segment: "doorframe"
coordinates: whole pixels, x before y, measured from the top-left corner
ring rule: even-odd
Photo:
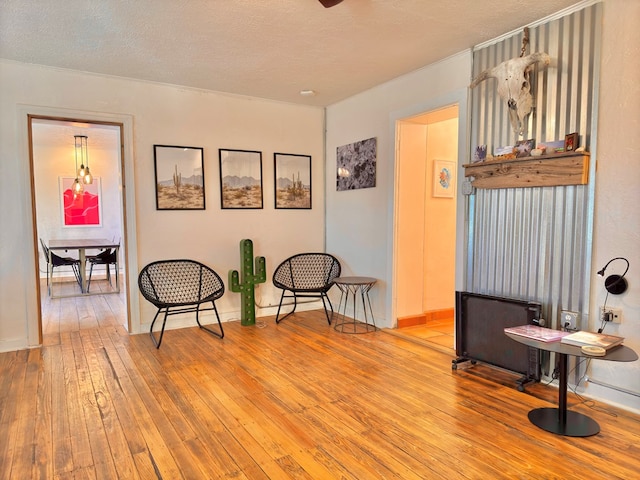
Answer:
[[[467,260],[468,219],[467,210],[467,198],[462,193],[461,184],[464,179],[464,173],[462,165],[468,162],[470,122],[468,113],[469,107],[469,88],[463,88],[447,94],[391,113],[389,123],[390,137],[395,141],[391,142],[389,156],[395,160],[389,163],[389,170],[387,174],[394,179],[393,188],[389,190],[388,205],[392,205],[392,224],[388,231],[387,245],[389,246],[387,257],[391,267],[391,288],[387,289],[386,308],[386,315],[397,327],[397,275],[396,240],[398,233],[398,210],[399,206],[398,197],[399,186],[398,169],[398,157],[399,139],[397,133],[397,123],[406,119],[454,105],[458,105],[458,146],[456,200],[456,243],[455,290],[462,290],[465,283]]]
[[[42,329],[42,313],[40,297],[40,285],[38,261],[39,255],[35,196],[33,152],[31,123],[33,119],[44,119],[57,121],[78,122],[120,126],[120,160],[118,164],[120,183],[119,187],[122,193],[122,213],[125,279],[127,279],[125,293],[127,308],[127,329],[129,333],[138,333],[140,328],[139,313],[139,300],[136,288],[136,282],[131,282],[129,273],[137,271],[137,252],[135,200],[133,193],[128,196],[127,191],[134,192],[133,134],[133,117],[128,115],[90,112],[28,105],[18,105],[18,119],[20,142],[22,157],[28,159],[27,164],[29,183],[29,193],[27,202],[30,203],[32,248],[31,265],[34,270],[34,282],[30,304],[35,304],[35,315],[28,315],[27,336],[29,346],[41,345],[43,340]]]

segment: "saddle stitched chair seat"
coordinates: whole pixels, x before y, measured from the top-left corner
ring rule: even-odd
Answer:
[[[173,259],[153,262],[145,266],[141,271],[138,278],[138,284],[141,294],[158,309],[150,327],[150,335],[155,345],[159,350],[162,340],[168,315],[196,312],[196,322],[200,328],[222,339],[224,334],[216,306],[215,301],[223,296],[225,289],[222,279],[214,270],[199,262],[187,259]],[[200,324],[199,312],[214,310],[220,330],[216,331]],[[152,330],[160,312],[164,312],[164,316],[160,335],[157,340]],[[211,307],[203,308],[201,307],[211,301]]]
[[[341,266],[338,260],[332,255],[325,253],[301,253],[292,256],[283,261],[275,270],[273,276],[273,284],[278,288],[283,289],[276,317],[276,324],[295,312],[299,298],[304,297],[320,298],[323,303],[326,317],[330,326],[333,313],[333,307],[326,293],[334,285],[333,280],[341,275]],[[280,312],[284,298],[293,298],[293,310],[280,318]],[[327,310],[327,302],[331,310],[331,317]]]
[[[47,264],[47,280],[48,294],[51,295],[51,290],[50,277],[53,283],[53,272],[55,267],[67,266],[71,266],[78,285],[82,288],[82,280],[80,274],[80,260],[70,257],[62,257],[50,251],[42,239],[40,237],[40,241]]]

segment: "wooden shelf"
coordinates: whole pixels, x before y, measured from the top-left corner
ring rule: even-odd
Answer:
[[[499,188],[526,187],[576,185],[583,185],[588,183],[589,163],[589,154],[584,152],[579,153],[572,152],[568,153],[551,154],[534,157],[525,157],[510,159],[494,159],[472,164],[465,164],[465,177],[474,177],[472,183],[473,187],[486,189]]]

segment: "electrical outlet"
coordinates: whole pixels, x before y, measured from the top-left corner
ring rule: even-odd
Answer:
[[[604,307],[600,307],[600,318],[604,321],[609,321],[612,323],[622,323],[622,309],[620,308]],[[609,316],[609,320],[606,319],[607,314]]]
[[[562,310],[560,317],[561,321],[560,322],[561,327],[570,330],[576,330],[577,328],[579,313],[570,311],[566,311]]]

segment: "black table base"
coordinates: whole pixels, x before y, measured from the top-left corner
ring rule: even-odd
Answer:
[[[529,420],[535,425],[542,429],[555,434],[574,437],[586,437],[598,434],[600,430],[599,424],[594,420],[587,416],[574,411],[566,410],[566,417],[564,422],[561,421],[561,411],[557,408],[540,408],[529,411],[528,416]]]

